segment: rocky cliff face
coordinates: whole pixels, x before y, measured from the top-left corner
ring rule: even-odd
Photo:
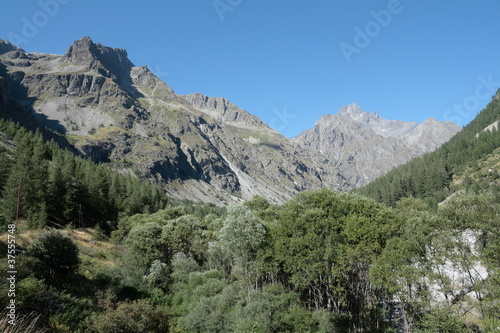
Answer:
[[[145,66],[136,67],[130,61],[125,50],[106,47],[86,37],[75,42],[64,55],[28,53],[4,41],[0,41],[0,115],[24,121],[28,119],[72,146],[77,152],[98,162],[110,163],[110,167],[164,184],[166,189],[173,197],[213,202],[219,204],[238,201],[260,195],[278,203],[286,201],[299,191],[325,187],[346,190],[359,185],[414,156],[441,139],[432,129],[437,125],[433,123],[425,124],[390,122],[373,113],[369,114],[354,106],[343,108],[337,116],[328,115],[322,118],[315,127],[291,141],[273,130],[259,119],[224,98],[204,96],[198,93],[179,96],[164,82],[160,80]]]
[[[319,119],[313,128],[302,133],[291,140],[299,145],[312,148],[324,155],[353,186],[361,186],[384,174],[393,168],[408,161],[417,156],[434,150],[460,130],[459,126],[451,122],[438,122],[430,117],[420,125],[414,122],[393,121],[384,119],[374,112],[369,113],[361,110],[355,103],[340,109],[336,115],[326,115]]]
[[[124,83],[130,80],[130,71],[133,65],[128,58],[126,50],[107,47],[98,43],[94,43],[89,37],[85,37],[75,42],[72,46],[70,46],[61,61],[66,62],[74,66],[79,66],[83,69],[105,77],[120,81]]]
[[[245,111],[240,109],[234,104],[222,97],[210,97],[197,93],[182,96],[195,108],[209,115],[220,122],[226,125],[232,125],[236,127],[247,128],[254,128],[256,129],[261,128],[271,131],[273,130],[257,117]]]

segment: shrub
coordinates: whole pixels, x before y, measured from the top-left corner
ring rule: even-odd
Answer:
[[[139,333],[144,332],[153,333],[168,332],[168,319],[165,312],[162,309],[156,308],[151,304],[144,300],[139,300],[131,303],[123,302],[118,304],[117,308],[111,308],[102,313],[92,315],[87,321],[87,328],[86,332],[103,333],[113,332],[128,333]]]
[[[78,249],[72,239],[64,235],[59,231],[54,229],[40,235],[37,239],[27,250],[26,254],[34,260],[31,263],[35,277],[40,279],[44,279],[47,284],[55,286],[59,285],[74,274],[78,269],[80,262],[78,255]]]

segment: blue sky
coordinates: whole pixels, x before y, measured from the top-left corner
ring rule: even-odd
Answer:
[[[385,118],[421,122],[428,117],[466,124],[486,105],[500,84],[500,0],[465,0],[447,1],[425,0],[273,0],[166,0],[162,1],[58,0],[4,0],[0,14],[0,38],[13,41],[26,50],[62,54],[77,39],[87,36],[104,45],[126,49],[134,65],[146,65],[180,94],[199,92],[211,96],[222,96],[257,116],[288,137],[295,135],[312,126],[321,115],[337,112],[340,107],[354,102],[367,111],[375,111]]]

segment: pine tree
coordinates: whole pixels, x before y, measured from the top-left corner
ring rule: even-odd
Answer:
[[[61,167],[62,176],[64,187],[64,193],[63,197],[61,197],[63,205],[62,215],[66,223],[76,223],[78,216],[79,209],[80,205],[78,204],[79,196],[82,190],[81,186],[76,174],[76,166],[75,157],[68,152],[64,152],[63,157],[63,163]]]
[[[33,140],[25,131],[19,142],[14,158],[14,162],[6,182],[2,203],[5,216],[11,221],[15,220],[18,214],[18,218],[29,218],[31,221],[30,226],[42,225],[46,212],[46,205],[45,200],[46,193],[47,163],[44,158],[46,153],[45,147],[40,135]],[[19,214],[17,212],[19,206]]]
[[[62,223],[63,216],[62,212],[64,208],[64,203],[61,203],[61,198],[64,198],[66,190],[64,182],[62,170],[63,160],[62,154],[59,152],[55,152],[53,155],[52,160],[48,168],[47,202],[47,212],[50,218],[58,222],[58,223]]]
[[[11,160],[8,153],[4,148],[0,147],[0,196],[1,198],[3,188],[7,180],[10,171],[11,165]]]

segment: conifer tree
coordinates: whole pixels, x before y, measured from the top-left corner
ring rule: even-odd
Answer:
[[[38,135],[34,140],[24,131],[15,153],[14,162],[6,182],[4,196],[2,202],[4,208],[4,212],[7,218],[12,221],[16,219],[17,214],[19,218],[29,218],[30,225],[34,227],[43,225],[46,214],[46,203],[45,205],[46,193],[47,163],[45,159],[46,150],[40,135]]]

